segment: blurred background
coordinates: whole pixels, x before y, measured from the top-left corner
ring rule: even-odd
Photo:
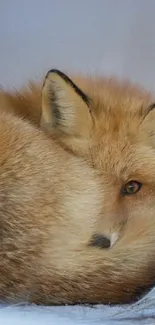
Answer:
[[[24,0],[0,0],[0,85],[7,87],[16,87],[24,85],[28,79],[35,78],[41,78],[50,68],[58,68],[64,70],[73,70],[76,72],[81,72],[111,75],[115,75],[132,80],[151,90],[155,90],[155,0]]]

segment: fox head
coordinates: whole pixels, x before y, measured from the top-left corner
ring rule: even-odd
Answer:
[[[141,90],[127,84],[122,84],[113,80],[107,81],[101,78],[79,80],[74,82],[65,74],[57,70],[50,70],[46,76],[43,87],[41,127],[54,137],[55,137],[60,144],[75,155],[83,157],[89,166],[93,167],[99,176],[102,190],[103,206],[98,223],[96,227],[96,233],[104,234],[110,241],[112,246],[120,236],[125,226],[129,220],[135,220],[136,223],[142,223],[144,218],[154,218],[155,204],[155,179],[154,175],[155,163],[155,133],[154,129],[155,109],[155,105],[150,95]]]

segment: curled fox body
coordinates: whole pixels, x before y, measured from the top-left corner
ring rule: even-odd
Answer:
[[[0,96],[0,153],[0,221],[1,227],[0,238],[1,242],[0,255],[0,299],[15,302],[26,301],[45,304],[108,303],[126,303],[132,301],[155,284],[155,135],[155,111],[152,97],[144,91],[128,84],[102,78],[76,77],[70,78],[58,70],[50,70],[46,77],[43,86],[31,85],[30,89],[12,93],[1,91]]]

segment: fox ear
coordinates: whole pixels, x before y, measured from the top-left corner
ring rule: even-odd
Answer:
[[[90,112],[90,101],[88,97],[76,86],[70,78],[63,73],[58,70],[50,70],[47,74],[44,83],[42,91],[42,106],[41,127],[48,131],[49,133],[58,135],[59,138],[67,136],[67,138],[88,138],[90,133],[91,126],[92,120]]]

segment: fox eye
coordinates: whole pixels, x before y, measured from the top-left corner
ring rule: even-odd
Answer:
[[[142,185],[140,182],[136,181],[131,181],[129,182],[124,185],[123,186],[121,190],[121,195],[125,196],[126,195],[131,195],[135,194],[141,189]]]

